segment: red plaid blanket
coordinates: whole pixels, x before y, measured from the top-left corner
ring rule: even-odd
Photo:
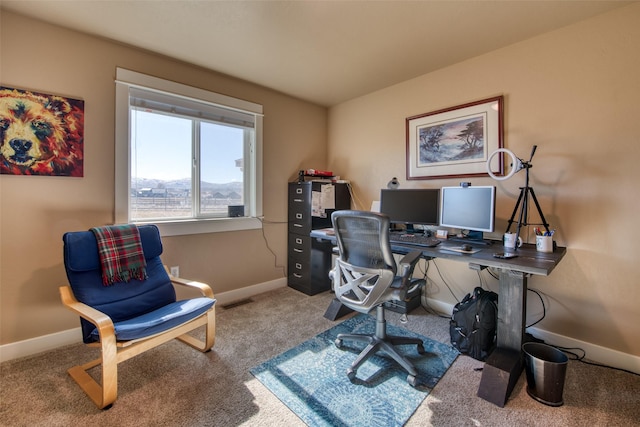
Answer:
[[[97,240],[99,255],[102,268],[102,274],[103,284],[107,286],[117,282],[127,282],[133,279],[143,280],[147,278],[146,267],[146,263],[140,239],[139,231],[135,225],[118,225],[116,226],[95,227],[91,229]]]

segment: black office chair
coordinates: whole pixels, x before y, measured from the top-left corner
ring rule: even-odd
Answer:
[[[383,303],[390,301],[404,301],[408,295],[426,283],[424,279],[412,279],[413,270],[421,255],[420,251],[415,251],[404,256],[397,267],[389,242],[389,217],[380,213],[348,210],[340,210],[332,213],[332,221],[338,244],[339,255],[330,274],[335,294],[339,301],[346,306],[361,313],[369,313],[376,308],[376,328],[375,335],[350,334],[339,334],[335,343],[338,348],[342,348],[343,340],[351,340],[368,344],[346,372],[350,380],[355,380],[357,370],[365,361],[379,350],[382,350],[402,366],[408,373],[407,380],[412,386],[416,385],[417,372],[413,364],[396,350],[397,345],[415,344],[420,355],[426,353],[421,339],[386,335],[385,313]]]

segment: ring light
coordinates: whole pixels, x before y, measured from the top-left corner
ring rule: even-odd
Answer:
[[[502,180],[506,180],[510,178],[517,172],[523,168],[523,165],[521,160],[517,158],[513,152],[505,148],[499,148],[492,153],[487,160],[486,165],[489,176],[494,179],[499,181]],[[511,159],[511,170],[508,175],[502,176],[497,176],[492,172],[491,167],[491,161],[495,155],[503,152],[509,155]]]
[[[535,195],[533,188],[529,186],[529,170],[533,167],[531,162],[537,148],[535,144],[531,152],[530,159],[527,161],[517,158],[510,150],[503,148],[499,148],[490,155],[487,161],[487,170],[489,175],[496,180],[504,180],[508,179],[520,170],[525,169],[526,173],[525,182],[525,186],[520,188],[521,192],[511,217],[508,222],[506,232],[509,232],[511,226],[515,221],[515,217],[519,207],[521,208],[517,223],[516,236],[519,237],[521,226],[533,225],[528,222],[529,200],[529,196],[531,196],[536,207],[542,223],[539,225],[544,225],[546,232],[550,233],[549,226],[543,214],[538,201]],[[490,163],[493,158],[496,154],[502,152],[507,153],[511,158],[511,170],[508,175],[500,177],[495,175],[491,170]]]

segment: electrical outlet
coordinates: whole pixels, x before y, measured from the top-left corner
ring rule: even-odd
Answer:
[[[175,277],[179,277],[179,266],[172,266],[174,267],[170,267],[170,272],[171,276]]]

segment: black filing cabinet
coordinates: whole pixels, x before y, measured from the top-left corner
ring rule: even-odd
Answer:
[[[288,285],[308,295],[313,295],[331,289],[331,283],[328,274],[332,266],[331,253],[332,246],[331,242],[314,239],[310,237],[311,230],[332,227],[331,220],[331,213],[336,210],[350,209],[350,195],[348,185],[344,183],[329,183],[312,181],[289,183],[288,200]]]

